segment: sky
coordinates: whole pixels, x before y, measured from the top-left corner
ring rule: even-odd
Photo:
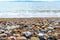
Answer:
[[[1,1],[60,1],[60,0],[0,0]]]

